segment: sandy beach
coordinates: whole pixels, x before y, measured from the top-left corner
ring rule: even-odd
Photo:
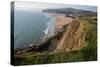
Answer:
[[[72,22],[73,18],[69,17],[66,17],[66,14],[58,14],[54,13],[50,13],[48,14],[56,18],[56,24],[55,22],[56,26],[55,24],[56,30],[56,32],[59,32],[62,28],[63,26]]]
[[[73,19],[70,17],[65,17],[65,14],[54,14],[54,15],[56,19],[56,31],[59,32],[62,28],[64,25],[71,23]]]
[[[58,32],[61,28],[62,29],[63,26],[70,23],[70,21],[71,23],[73,19],[69,17],[61,16],[57,15],[59,16],[56,16],[56,29]]]

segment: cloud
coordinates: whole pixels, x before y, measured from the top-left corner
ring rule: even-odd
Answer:
[[[18,1],[15,1],[15,10],[31,10],[35,11],[36,10],[40,10],[48,8],[48,9],[61,8],[73,8],[85,10],[96,11],[98,9],[94,6],[90,6],[84,5],[74,5],[60,4],[54,4],[42,3],[38,3],[28,2],[24,2],[20,1],[22,2]]]

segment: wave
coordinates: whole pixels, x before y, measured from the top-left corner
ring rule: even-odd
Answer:
[[[45,35],[43,39],[44,41],[47,37],[48,38],[54,35],[55,31],[55,18],[53,17],[51,17],[46,14],[50,19],[46,24],[47,28],[44,30],[42,31],[46,34]]]
[[[47,26],[45,30],[42,31],[46,34],[45,35],[43,39],[44,40],[45,40],[47,36],[49,30],[50,22],[49,22],[45,24],[47,25],[45,26]]]

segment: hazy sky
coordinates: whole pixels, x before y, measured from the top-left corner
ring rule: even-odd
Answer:
[[[16,3],[15,1],[15,9],[18,10],[40,10],[48,8],[47,9],[61,8],[69,8],[67,7],[72,8],[85,10],[96,11],[97,11],[97,7],[96,6],[92,6],[82,5],[74,5],[60,4],[52,4],[44,3],[40,3],[26,2],[21,2],[17,1]]]

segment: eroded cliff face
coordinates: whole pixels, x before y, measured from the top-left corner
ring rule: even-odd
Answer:
[[[70,23],[67,28],[65,32],[64,32],[62,37],[59,41],[55,49],[55,50],[59,51],[57,50],[61,51],[65,50],[64,51],[76,50],[81,48],[85,45],[82,44],[82,40],[83,42],[85,38],[85,34],[82,30],[81,22],[80,21],[78,17]]]

